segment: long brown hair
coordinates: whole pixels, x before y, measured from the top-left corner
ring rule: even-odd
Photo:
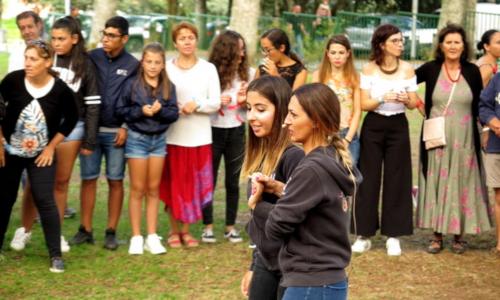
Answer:
[[[270,135],[260,138],[255,135],[250,127],[248,127],[247,144],[242,170],[241,177],[244,178],[255,172],[260,172],[266,175],[271,175],[276,168],[283,153],[290,144],[290,142],[287,131],[282,129],[282,125],[288,112],[288,105],[291,95],[291,89],[286,80],[280,77],[265,75],[251,82],[246,92],[257,92],[273,104],[275,108],[273,123]]]
[[[313,83],[304,85],[294,91],[292,96],[295,96],[307,115],[316,126],[314,129],[313,134],[323,141],[327,141],[331,145],[337,149],[338,157],[345,166],[351,171],[353,163],[349,152],[347,148],[339,134],[340,126],[340,104],[336,95],[328,86],[320,83]]]
[[[249,73],[248,75],[249,69],[248,58],[246,52],[246,45],[242,36],[237,32],[230,30],[226,30],[217,36],[213,41],[209,57],[209,62],[213,63],[217,70],[219,77],[221,89],[223,91],[231,87],[231,82],[238,76],[241,81],[248,81]],[[243,40],[245,55],[241,58],[239,48],[239,40]],[[237,62],[241,59],[241,63]]]
[[[319,69],[319,82],[326,84],[331,76],[332,69],[331,64],[328,58],[328,53],[329,49],[332,44],[338,44],[344,46],[349,53],[349,56],[343,68],[343,78],[347,81],[348,85],[355,89],[359,84],[359,77],[354,65],[354,54],[351,47],[349,40],[343,35],[335,35],[329,39],[326,45],[324,53]]]
[[[138,72],[137,80],[134,83],[134,87],[138,87],[143,89],[147,91],[146,87],[148,86],[145,80],[144,70],[142,64],[146,53],[150,53],[159,54],[162,58],[164,65],[166,64],[165,51],[162,45],[156,41],[145,46],[143,50],[141,62]],[[159,76],[158,86],[151,90],[151,95],[153,98],[160,93],[163,99],[166,101],[168,100],[170,91],[170,81],[164,67]]]

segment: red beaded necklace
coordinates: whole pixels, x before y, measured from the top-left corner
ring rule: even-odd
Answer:
[[[444,69],[445,67],[446,74],[449,80],[453,83],[455,83],[459,81],[461,74],[461,67],[459,67],[459,72],[457,78],[455,80],[451,78],[449,71],[447,67],[446,63],[442,63],[444,64]]]

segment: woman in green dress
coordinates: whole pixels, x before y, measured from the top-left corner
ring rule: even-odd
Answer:
[[[459,254],[465,252],[467,244],[463,239],[463,234],[478,234],[491,228],[490,212],[488,204],[488,195],[481,175],[479,133],[477,126],[479,96],[482,88],[481,76],[478,67],[467,61],[468,55],[466,36],[463,28],[457,25],[449,24],[438,33],[438,43],[435,53],[435,60],[425,64],[416,70],[417,82],[426,82],[425,109],[427,119],[445,115],[446,146],[427,150],[421,147],[421,169],[419,173],[419,197],[416,222],[418,227],[434,229],[434,236],[426,250],[434,255],[443,249],[443,234],[454,234],[451,250]],[[445,109],[449,100],[449,107]]]

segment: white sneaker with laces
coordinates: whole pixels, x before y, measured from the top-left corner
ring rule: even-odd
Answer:
[[[130,241],[130,244],[128,252],[131,255],[142,255],[144,250],[143,245],[144,247],[144,241],[143,237],[139,235],[140,236],[133,236]]]
[[[237,243],[242,242],[242,239],[238,231],[233,228],[228,232],[224,234],[224,237],[230,241],[232,243]]]
[[[70,251],[70,247],[67,241],[65,240],[64,236],[61,236],[60,241],[61,239],[61,252],[66,253]]]
[[[163,254],[167,252],[166,248],[162,245],[161,240],[161,239],[156,233],[154,234],[150,234],[148,235],[144,244],[144,250],[148,251],[152,254],[156,255],[159,254]]]
[[[368,238],[364,238],[360,236],[358,236],[355,242],[351,247],[352,252],[357,253],[362,253],[368,251],[371,247],[371,242]]]
[[[216,243],[216,239],[212,229],[204,229],[201,238],[202,242],[207,243]]]
[[[19,227],[21,228],[16,229],[14,236],[10,244],[11,248],[17,251],[19,251],[23,250],[28,242],[30,241],[31,237],[31,232],[26,232],[24,227]]]
[[[386,242],[387,254],[387,255],[392,256],[400,256],[402,252],[399,239],[389,237]]]

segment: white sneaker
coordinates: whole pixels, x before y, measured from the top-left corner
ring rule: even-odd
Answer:
[[[399,239],[390,237],[390,238],[387,239],[386,244],[387,251],[387,255],[392,256],[400,256],[402,251],[401,250]]]
[[[202,242],[207,243],[216,243],[216,239],[212,229],[204,229],[201,238]]]
[[[60,239],[61,241],[61,252],[66,253],[70,251],[70,247],[68,243],[62,235]]]
[[[165,247],[162,244],[159,236],[155,233],[156,234],[150,234],[148,235],[144,244],[144,250],[149,251],[150,253],[155,255],[159,254],[163,254],[167,252]]]
[[[358,253],[362,253],[368,251],[371,247],[371,243],[370,239],[366,238],[362,238],[361,236],[358,236],[355,242],[351,247],[352,252]]]
[[[28,242],[30,241],[31,237],[31,232],[26,232],[24,227],[19,227],[15,232],[15,234],[10,244],[11,248],[17,251],[19,251],[23,250]]]
[[[130,240],[130,244],[128,252],[131,255],[142,255],[144,250],[143,248],[144,242],[144,241],[143,237],[139,235],[140,236],[133,236]]]
[[[230,231],[224,234],[224,237],[227,239],[232,243],[237,243],[242,242],[242,239],[238,231],[234,229],[231,229]]]

